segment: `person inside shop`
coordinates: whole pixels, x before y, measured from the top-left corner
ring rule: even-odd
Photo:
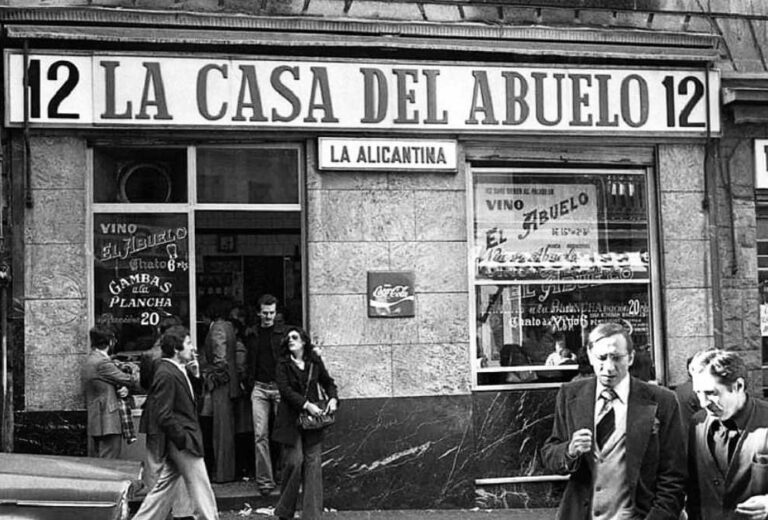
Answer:
[[[552,433],[540,451],[545,469],[558,474],[570,475],[557,515],[557,519],[678,518],[683,508],[686,474],[684,441],[677,402],[673,391],[629,377],[629,369],[634,359],[632,339],[628,331],[619,323],[603,323],[596,326],[588,335],[588,356],[597,376],[565,383],[558,392]]]
[[[235,446],[235,408],[234,401],[240,397],[241,393],[236,364],[236,354],[237,342],[235,328],[228,319],[231,303],[227,298],[215,298],[207,305],[205,313],[210,323],[203,347],[200,351],[199,363],[203,388],[200,414],[202,428],[206,442],[206,460],[213,482],[230,482],[235,480],[236,465]]]
[[[280,497],[274,511],[275,515],[282,520],[293,518],[297,505],[300,487],[303,488],[301,520],[320,520],[323,511],[322,466],[322,447],[323,429],[301,429],[297,423],[302,410],[313,416],[335,413],[338,405],[338,395],[335,383],[313,346],[306,332],[301,327],[289,326],[282,341],[284,354],[276,366],[276,379],[281,398],[272,438],[283,445],[283,468]],[[320,386],[328,398],[324,407],[319,406],[321,398],[319,388]]]
[[[654,364],[651,352],[650,344],[638,345],[635,351],[635,360],[633,364],[630,368],[630,375],[647,382],[651,381],[655,381],[656,377]]]
[[[122,370],[120,365],[110,357],[111,350],[117,342],[114,332],[110,327],[104,324],[98,324],[89,330],[91,352],[81,369],[81,375],[87,411],[88,456],[115,459],[119,458],[123,442],[123,421],[127,419],[121,414],[122,405],[120,400],[127,397],[130,391],[137,391],[139,387],[139,374]],[[129,415],[128,420],[133,420]]]
[[[694,414],[690,424],[688,457],[689,473],[687,511],[690,520],[761,519],[768,518],[768,403],[748,394],[748,370],[742,355],[737,352],[711,349],[697,353],[691,362],[692,386],[703,409]]]
[[[194,519],[218,520],[218,513],[216,501],[205,466],[203,440],[198,418],[195,392],[188,373],[197,373],[195,350],[188,331],[185,327],[176,325],[169,328],[162,336],[160,342],[162,357],[156,365],[148,396],[148,419],[151,429],[160,433],[160,442],[153,447],[161,464],[156,482],[143,501],[133,520],[147,520],[166,519],[178,496],[178,486],[182,480],[186,485],[191,508],[195,513]]]
[[[566,364],[577,364],[576,356],[567,345],[565,334],[561,331],[556,331],[553,336],[554,344],[554,350],[547,358],[545,362],[545,366],[556,366]]]
[[[163,465],[163,448],[165,441],[165,437],[156,420],[150,419],[155,417],[155,411],[150,409],[152,401],[148,399],[144,401],[143,410],[139,426],[139,432],[146,434],[143,480],[146,489],[151,490],[157,481]],[[162,342],[163,336],[171,327],[182,326],[182,321],[178,316],[169,315],[162,318],[157,328],[157,337],[152,348],[143,353],[140,360],[140,383],[145,392],[149,392],[157,366],[162,363]],[[173,519],[179,520],[194,518],[193,502],[190,497],[184,480],[180,479],[177,484],[176,492],[172,506]],[[187,365],[187,374],[197,395],[199,391],[199,373],[197,369],[196,356],[195,352],[195,363]]]
[[[253,422],[255,478],[256,485],[262,495],[269,495],[276,487],[273,469],[273,462],[276,454],[270,445],[270,424],[277,412],[280,396],[276,381],[276,366],[282,355],[282,344],[286,329],[284,325],[275,323],[278,301],[272,294],[264,294],[257,300],[258,312],[258,323],[253,333],[247,338],[246,377],[246,390],[250,389]]]

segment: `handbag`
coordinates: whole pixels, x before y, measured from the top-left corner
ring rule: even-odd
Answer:
[[[335,422],[335,413],[330,412],[317,416],[310,414],[307,410],[302,410],[299,415],[297,422],[300,429],[307,430],[317,430],[327,427]],[[318,381],[318,395],[321,399],[313,404],[324,410],[328,403],[327,395]],[[310,367],[307,380],[307,386],[304,397],[306,401],[308,398],[309,388],[314,364],[310,362]]]

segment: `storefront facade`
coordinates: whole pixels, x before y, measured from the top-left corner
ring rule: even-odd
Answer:
[[[436,23],[417,23],[417,17],[379,22],[378,3],[354,2],[369,9],[354,19],[321,19],[322,13],[277,13],[297,16],[175,16],[155,11],[7,10],[4,20],[6,227],[14,305],[10,319],[16,450],[76,453],[85,451],[79,368],[88,350],[87,331],[96,321],[108,321],[120,329],[118,350],[127,356],[151,345],[152,328],[166,314],[180,315],[200,341],[207,302],[225,296],[248,308],[264,291],[277,295],[285,321],[305,324],[339,385],[343,408],[325,446],[326,506],[343,509],[474,507],[547,507],[557,502],[562,479],[542,469],[536,453],[549,432],[557,387],[577,374],[575,356],[591,326],[606,319],[625,322],[660,383],[674,385],[685,380],[685,358],[702,347],[739,346],[760,375],[756,255],[736,259],[740,273],[727,272],[722,244],[731,228],[755,237],[748,206],[740,207],[746,223],[722,220],[714,209],[739,203],[717,171],[718,139],[729,130],[720,123],[720,41],[697,16],[688,16],[688,30],[636,30],[648,12],[626,9],[618,26],[587,29],[572,22],[552,32],[542,16],[563,22],[573,9],[462,8],[464,19],[438,24],[453,8],[403,2]],[[498,32],[471,23],[500,13],[509,26]],[[597,8],[575,13],[595,23],[613,12]]]

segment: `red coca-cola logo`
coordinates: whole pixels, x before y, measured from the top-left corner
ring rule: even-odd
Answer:
[[[409,294],[408,286],[404,285],[400,285],[392,286],[387,284],[385,285],[380,285],[375,287],[372,293],[374,297],[378,299],[381,298],[391,299],[402,298],[407,298]]]

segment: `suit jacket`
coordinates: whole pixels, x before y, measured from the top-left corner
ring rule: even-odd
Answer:
[[[313,352],[309,354],[305,367],[306,371],[302,372],[290,358],[290,354],[281,358],[276,369],[276,381],[281,397],[273,430],[273,439],[284,444],[295,445],[300,433],[297,421],[306,401],[315,402],[319,401],[318,383],[322,386],[329,399],[334,398],[338,399],[337,388],[333,379],[329,374],[319,356]],[[322,429],[320,430],[310,430],[305,432],[305,443],[310,445],[322,440]],[[307,377],[310,364],[314,366],[309,383],[309,392],[307,393],[308,384]]]
[[[125,386],[135,390],[138,386],[138,374],[134,375],[128,374],[120,370],[115,362],[98,350],[93,348],[81,370],[82,383],[86,401],[87,415],[87,431],[90,436],[118,435],[122,433],[118,404],[119,404],[116,388],[120,386]]]
[[[146,434],[165,435],[165,440],[160,442],[161,452],[157,455],[161,457],[166,453],[168,442],[173,442],[179,450],[187,450],[196,456],[203,457],[203,440],[198,420],[196,403],[187,380],[184,375],[170,360],[160,358],[155,365],[154,376],[147,399],[147,405],[142,418],[146,417]]]
[[[756,454],[768,455],[768,402],[750,397],[750,410],[744,431],[739,439],[732,460],[724,474],[714,461],[707,444],[707,434],[714,419],[707,414],[705,410],[701,410],[694,415],[691,422],[689,439],[690,447],[688,460],[691,479],[689,480],[687,509],[690,520],[707,519],[725,520],[737,517],[734,512],[736,505],[754,495],[768,494],[767,466],[753,463]]]
[[[636,510],[643,518],[677,520],[683,507],[686,474],[683,436],[678,407],[674,393],[667,389],[646,383],[631,377],[629,391],[626,432],[626,463],[627,481]],[[594,430],[594,414],[596,391],[596,377],[592,377],[564,384],[558,393],[552,433],[541,450],[543,464],[549,470],[559,474],[569,474],[570,478],[560,504],[558,519],[590,519],[593,488],[593,478],[589,462],[590,452],[572,460],[567,455],[567,448],[573,433],[583,428]]]

